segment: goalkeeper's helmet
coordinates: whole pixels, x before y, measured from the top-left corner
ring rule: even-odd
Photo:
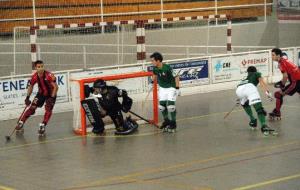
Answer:
[[[104,80],[100,79],[96,80],[93,84],[94,89],[95,88],[99,88],[102,89],[106,87],[106,82]]]
[[[248,74],[250,72],[255,73],[253,72],[257,72],[257,70],[255,66],[249,66],[247,69]]]

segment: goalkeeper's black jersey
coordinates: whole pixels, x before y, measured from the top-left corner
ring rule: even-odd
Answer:
[[[116,87],[114,86],[107,86],[107,93],[103,94],[101,94],[102,96],[101,98],[97,98],[99,99],[99,103],[103,109],[107,111],[108,113],[108,114],[117,112],[121,110],[122,106],[118,99],[118,97],[121,97],[122,93],[120,92],[123,92]]]

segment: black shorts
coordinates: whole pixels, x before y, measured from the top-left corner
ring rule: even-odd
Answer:
[[[291,96],[297,92],[300,93],[300,81],[299,79],[296,83],[295,87],[288,93],[286,94],[290,96]],[[288,84],[288,85],[284,87],[283,92],[284,92],[293,84],[292,83]]]
[[[49,96],[44,96],[38,93],[33,100],[33,104],[34,104],[38,107],[42,107],[47,99],[51,97]]]

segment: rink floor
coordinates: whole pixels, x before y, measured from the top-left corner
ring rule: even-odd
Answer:
[[[52,190],[56,189],[73,190],[94,190],[98,189],[121,190],[242,190],[250,189],[265,190],[300,189],[300,98],[297,93],[292,97],[285,97],[282,112],[283,116],[282,120],[269,122],[269,125],[279,131],[279,136],[264,137],[259,130],[251,131],[248,127],[248,119],[241,107],[236,108],[227,119],[223,119],[225,113],[231,109],[235,102],[235,94],[234,90],[215,92],[179,97],[177,104],[178,115],[177,119],[178,129],[174,134],[163,133],[155,127],[148,125],[142,125],[134,135],[124,137],[114,136],[112,130],[107,130],[107,136],[101,137],[86,136],[86,137],[75,136],[72,131],[72,113],[54,114],[47,129],[47,136],[41,139],[37,135],[37,126],[43,117],[39,116],[30,118],[26,124],[24,136],[12,136],[12,142],[6,143],[4,138],[14,127],[16,120],[0,121],[0,135],[0,190],[16,189],[23,190]],[[274,108],[275,102],[269,102],[263,97],[264,108],[269,112]]]

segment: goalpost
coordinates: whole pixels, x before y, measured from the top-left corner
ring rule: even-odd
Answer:
[[[73,105],[74,109],[73,116],[73,130],[76,134],[81,135],[86,135],[88,130],[87,129],[89,125],[87,121],[85,112],[81,105],[81,101],[85,99],[84,90],[84,85],[92,86],[92,83],[98,79],[102,79],[107,81],[108,85],[112,85],[116,86],[120,89],[125,89],[133,100],[133,105],[131,110],[136,113],[137,113],[151,122],[151,123],[156,124],[158,123],[158,103],[157,84],[156,80],[153,84],[152,97],[147,100],[143,97],[146,97],[145,89],[149,89],[147,83],[148,77],[153,76],[152,72],[139,71],[135,72],[128,72],[124,74],[113,74],[94,77],[81,77],[75,74],[73,78],[71,78],[71,89]],[[134,115],[131,115],[133,119],[138,120]],[[130,68],[127,70],[135,70]]]
[[[56,67],[67,67],[64,69],[83,68],[87,68],[103,66],[116,65],[135,63],[144,63],[146,58],[145,41],[145,30],[143,21],[136,20],[131,20],[127,21],[102,22],[88,23],[75,23],[67,24],[39,25],[30,27],[30,36],[31,58],[32,62],[36,61],[38,53],[45,62],[50,62],[54,64],[59,63]],[[47,55],[42,54],[44,50]],[[126,47],[121,46],[126,43]],[[106,31],[103,33],[102,28]],[[42,51],[40,54],[38,50]],[[39,49],[37,48],[39,44]],[[66,62],[69,64],[64,64]]]

